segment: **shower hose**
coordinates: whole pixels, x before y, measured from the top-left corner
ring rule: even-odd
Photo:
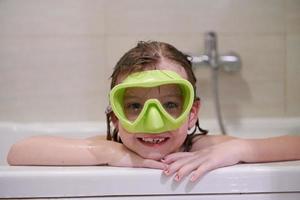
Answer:
[[[219,92],[219,68],[211,68],[212,79],[212,89],[214,104],[216,114],[218,123],[220,130],[223,135],[227,135],[223,121],[221,109],[220,103]]]

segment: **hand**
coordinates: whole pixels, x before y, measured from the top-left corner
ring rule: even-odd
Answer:
[[[111,155],[111,159],[108,163],[108,165],[112,166],[129,167],[139,167],[150,168],[161,169],[165,170],[167,167],[167,165],[161,162],[155,160],[149,159],[145,159],[130,150],[123,145],[124,144],[115,143],[114,146],[114,150],[112,154]]]
[[[190,180],[193,182],[206,173],[214,169],[227,166],[233,165],[238,163],[241,161],[242,155],[245,151],[246,147],[241,139],[233,139],[228,141],[204,148],[204,149],[192,152],[179,152],[171,154],[167,156],[161,161],[169,165],[167,169],[163,171],[167,175],[171,175],[176,173],[174,179],[179,182],[183,177],[191,173],[192,173]]]

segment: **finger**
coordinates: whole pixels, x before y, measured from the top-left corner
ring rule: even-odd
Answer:
[[[154,160],[148,159],[146,159],[142,161],[142,167],[151,168],[157,169],[161,169],[163,170],[167,169],[167,165],[164,163]]]
[[[229,162],[227,163],[223,160],[221,160],[209,158],[210,159],[207,159],[199,166],[197,170],[194,171],[192,176],[191,177],[191,181],[194,181],[208,172],[213,170],[219,168],[227,166],[230,166],[235,164],[238,162]]]
[[[190,181],[194,182],[201,177],[210,171],[217,168],[217,166],[214,166],[211,162],[207,161],[206,161],[201,165],[194,171],[193,171],[191,176]]]
[[[190,152],[176,152],[178,153],[173,153],[166,156],[161,160],[163,162],[169,164],[176,161],[176,160],[187,157],[188,156],[194,155]]]
[[[190,156],[188,157],[179,159],[174,162],[170,164],[169,165],[167,170],[165,171],[164,171],[166,175],[171,175],[178,171],[180,168],[188,163],[193,161],[194,157]]]
[[[178,170],[175,177],[175,180],[179,181],[180,180],[185,176],[189,174],[194,170],[198,169],[201,164],[203,163],[204,159],[197,157],[195,158],[188,163],[187,163],[184,165],[179,169]]]

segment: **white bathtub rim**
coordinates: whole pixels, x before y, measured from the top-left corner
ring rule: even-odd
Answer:
[[[15,167],[6,166],[0,167],[0,196],[1,198],[40,197],[60,197],[89,196],[126,196],[130,195],[135,196],[153,195],[188,194],[235,194],[258,193],[293,193],[298,192],[300,195],[300,161],[291,161],[289,162],[283,162],[260,164],[245,164],[222,168],[213,171],[209,173],[196,183],[189,182],[188,178],[184,179],[179,183],[173,180],[173,177],[165,177],[160,170],[139,168],[97,167]]]

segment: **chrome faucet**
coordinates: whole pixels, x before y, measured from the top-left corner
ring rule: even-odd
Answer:
[[[238,71],[241,67],[242,63],[241,62],[240,56],[236,53],[234,52],[230,52],[226,54],[222,55],[218,55],[217,44],[217,34],[214,32],[205,33],[204,39],[205,41],[204,48],[205,46],[204,53],[205,54],[198,56],[193,56],[191,57],[191,61],[193,64],[194,68],[196,68],[199,66],[207,66],[211,67],[215,69],[223,68],[224,71],[229,72],[233,72]]]
[[[220,102],[218,84],[218,72],[220,68],[227,72],[234,72],[238,71],[241,67],[241,60],[239,55],[233,52],[223,55],[218,55],[217,42],[217,36],[215,32],[206,33],[204,38],[205,42],[204,47],[205,47],[204,54],[199,56],[194,56],[190,57],[190,61],[192,62],[194,70],[200,66],[207,66],[211,68],[212,72],[212,87],[214,98],[215,107],[217,118],[218,123],[222,134],[226,135],[227,133],[224,126],[222,116]]]

